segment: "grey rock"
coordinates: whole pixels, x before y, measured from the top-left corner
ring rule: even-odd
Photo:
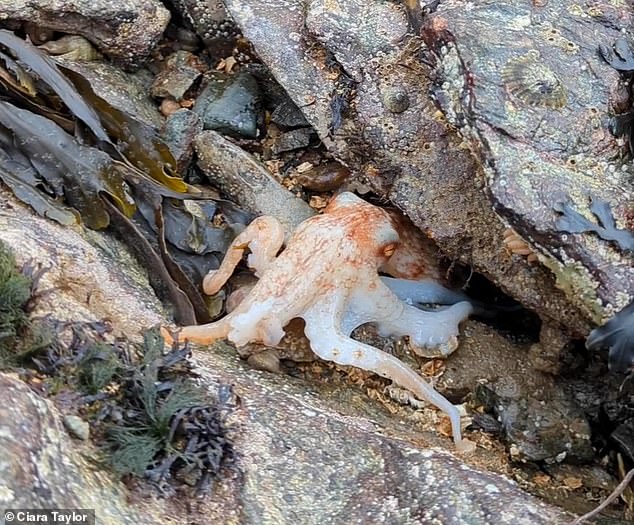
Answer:
[[[514,461],[524,461],[559,463],[563,462],[582,463],[592,461],[594,457],[589,422],[580,406],[571,394],[565,381],[539,371],[533,366],[525,348],[513,344],[479,323],[471,321],[465,325],[460,347],[447,362],[445,371],[438,383],[438,389],[451,399],[460,399],[472,393],[480,404],[493,413],[500,425],[500,432]]]
[[[164,120],[155,103],[149,96],[149,89],[153,78],[148,70],[141,69],[133,73],[126,72],[108,63],[100,61],[80,62],[75,62],[56,57],[57,61],[62,65],[84,76],[89,82],[95,93],[116,108],[157,129],[161,127]]]
[[[198,158],[198,164],[213,185],[219,188],[242,208],[255,215],[263,214],[272,215],[279,219],[290,234],[298,224],[315,214],[314,210],[304,201],[294,195],[281,185],[257,160],[240,148],[214,131],[204,131],[195,138],[194,145]]]
[[[161,135],[162,139],[165,141],[177,162],[177,172],[183,175],[193,156],[193,139],[202,131],[203,127],[201,119],[195,112],[185,109],[180,109],[169,116],[166,120]]]
[[[84,441],[88,440],[90,436],[90,428],[89,423],[84,420],[78,416],[72,415],[65,415],[63,418],[63,423],[66,428],[72,436],[73,436]]]
[[[314,134],[313,130],[310,128],[298,128],[300,129],[291,130],[283,133],[277,138],[272,147],[273,152],[277,154],[298,149],[305,148],[309,145]]]
[[[256,138],[263,118],[259,87],[254,77],[247,73],[242,72],[235,76],[229,76],[218,73],[210,74],[208,84],[196,101],[195,110],[201,117],[205,129],[211,129],[237,137]]]
[[[8,191],[3,189],[0,210],[0,239],[13,249],[19,266],[29,261],[48,268],[40,282],[41,290],[48,290],[37,302],[34,315],[44,315],[54,312],[61,319],[72,321],[97,321],[108,319],[116,326],[116,336],[125,333],[140,340],[140,328],[160,323],[163,308],[158,300],[150,291],[147,274],[135,261],[124,246],[113,238],[82,227],[64,228],[44,218],[34,215],[29,208],[17,201]],[[145,305],[143,309],[135,311],[139,303]],[[118,266],[126,266],[126,272],[119,271]]]
[[[632,258],[595,234],[571,235],[559,227],[558,203],[571,201],[582,213],[588,214],[590,198],[611,203],[615,220],[622,228],[630,225],[634,190],[632,171],[621,159],[622,146],[610,132],[610,119],[616,108],[628,101],[630,95],[619,91],[619,73],[608,65],[597,52],[600,44],[611,45],[634,18],[631,6],[623,5],[605,12],[605,19],[596,19],[574,9],[575,2],[550,2],[538,8],[516,1],[502,9],[492,4],[481,4],[465,13],[463,2],[451,0],[442,4],[428,23],[427,43],[435,49],[443,48],[437,66],[436,94],[444,112],[466,140],[472,143],[486,175],[487,187],[496,211],[543,255],[542,262],[551,268],[568,297],[592,322],[601,323],[634,299],[634,266]],[[469,75],[479,80],[465,89],[458,86]],[[446,34],[452,34],[453,45],[446,42]],[[517,26],[522,26],[522,38],[517,38]],[[432,28],[443,24],[445,29],[435,32]]]
[[[127,491],[123,485],[106,472],[97,470],[87,454],[96,455],[95,449],[88,449],[85,457],[64,430],[61,416],[51,403],[35,394],[28,386],[13,376],[0,373],[0,390],[2,397],[0,408],[0,505],[4,508],[71,508],[94,509],[97,522],[109,525],[132,525],[137,523],[158,524],[163,523],[158,518],[158,509],[135,507],[129,504]]]
[[[181,100],[194,83],[206,69],[196,56],[187,51],[179,50],[169,56],[166,61],[162,64],[162,68],[158,75],[154,78],[151,89],[152,96],[159,98],[170,97],[177,101]]]
[[[273,111],[271,115],[271,121],[279,126],[287,128],[307,127],[309,124],[301,111],[290,99],[286,99],[277,106]]]
[[[157,0],[128,0],[124,2],[108,0],[62,0],[52,4],[47,0],[17,0],[10,2],[4,2],[0,11],[0,21],[27,21],[42,27],[54,30],[83,36],[95,44],[99,50],[124,66],[134,68],[142,64],[164,31],[170,19],[169,11]]]

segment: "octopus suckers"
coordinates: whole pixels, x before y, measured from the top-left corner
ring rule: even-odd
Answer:
[[[528,105],[558,109],[564,107],[567,102],[567,92],[560,78],[539,60],[539,53],[532,51],[525,55],[509,60],[502,70],[502,80],[507,90],[515,97]]]

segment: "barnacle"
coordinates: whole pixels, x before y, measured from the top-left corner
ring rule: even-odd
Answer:
[[[502,70],[502,79],[505,86],[511,94],[526,104],[533,106],[546,107],[557,109],[564,107],[567,102],[567,93],[562,81],[556,74],[545,65],[539,61],[539,53],[533,50],[525,55],[509,60]]]

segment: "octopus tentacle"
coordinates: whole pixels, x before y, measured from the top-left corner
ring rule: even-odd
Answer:
[[[181,328],[174,331],[173,332],[164,327],[161,327],[161,333],[167,344],[172,344],[176,340],[183,342],[187,341],[206,345],[211,344],[220,339],[226,338],[230,328],[227,316],[221,320],[203,325],[194,325]]]
[[[349,310],[364,313],[366,321],[375,322],[382,336],[408,336],[413,349],[417,354],[429,357],[446,356],[452,353],[458,345],[459,324],[473,312],[473,307],[469,302],[463,301],[441,310],[424,311],[405,303],[381,280],[375,278],[369,285],[355,290],[350,301]]]
[[[386,277],[381,277],[381,281],[386,285],[397,295],[399,299],[410,304],[426,304],[449,305],[468,300],[467,295],[459,291],[448,289],[432,279],[426,279],[414,280]]]
[[[447,400],[420,376],[404,363],[397,358],[378,349],[345,336],[336,325],[335,319],[339,318],[343,313],[341,309],[342,304],[334,301],[328,303],[321,303],[303,314],[306,325],[305,332],[310,342],[312,350],[321,358],[342,365],[355,366],[374,373],[392,380],[398,385],[409,390],[421,399],[429,402],[447,414],[451,422],[452,434],[456,447],[461,450],[466,451],[473,449],[473,443],[462,438],[460,424],[460,413],[457,407]]]
[[[248,265],[255,270],[256,276],[261,277],[275,259],[284,242],[285,234],[282,224],[275,218],[270,216],[262,216],[257,218],[238,235],[231,244],[219,268],[208,273],[203,280],[203,290],[208,295],[213,295],[218,292],[231,276],[235,268],[240,261],[246,249],[250,249],[251,253],[248,257]]]

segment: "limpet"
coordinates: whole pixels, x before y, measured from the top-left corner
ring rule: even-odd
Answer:
[[[395,113],[401,113],[407,110],[410,105],[410,101],[408,96],[405,91],[390,89],[383,93],[382,100],[384,105],[390,112]]]
[[[509,60],[502,70],[502,79],[509,92],[526,104],[533,106],[548,107],[556,109],[564,107],[567,102],[567,93],[562,81],[553,71],[539,61],[539,52],[531,51],[525,55]]]

